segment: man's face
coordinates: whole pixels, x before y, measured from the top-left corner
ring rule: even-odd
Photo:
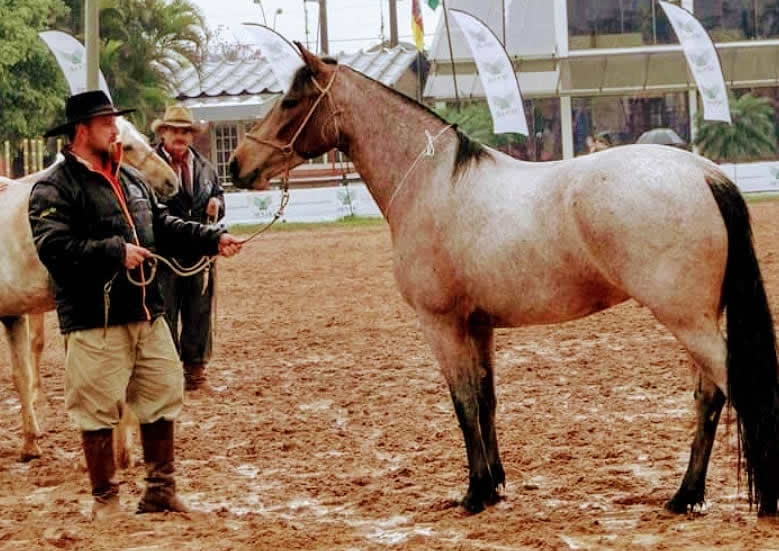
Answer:
[[[93,118],[87,121],[86,126],[88,144],[95,154],[109,156],[118,137],[118,129],[116,123],[116,117],[113,115],[105,115]]]
[[[174,156],[183,156],[186,152],[188,147],[193,143],[194,137],[194,131],[190,128],[182,128],[166,126],[160,130],[160,135],[163,141],[165,149]]]

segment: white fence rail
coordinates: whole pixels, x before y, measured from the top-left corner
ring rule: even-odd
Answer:
[[[735,164],[725,164],[719,165],[723,170],[738,186],[743,192],[779,191],[779,162],[772,162],[762,162]]]
[[[334,221],[351,215],[380,217],[381,213],[369,193],[365,185],[361,183],[351,183],[343,186],[290,190],[290,199],[281,220],[289,222],[313,222]],[[225,193],[226,209],[225,225],[243,224],[256,224],[270,221],[278,209],[282,193],[278,190]]]
[[[381,213],[363,183],[351,183],[344,186],[290,190],[290,199],[282,220],[289,222],[313,222],[334,221],[350,215],[380,217]],[[228,225],[243,224],[256,224],[269,221],[278,209],[281,193],[277,190],[229,193],[225,195],[226,201],[226,217],[224,222]],[[743,192],[752,192],[779,191],[779,162],[760,162],[740,164],[724,164],[720,166]]]

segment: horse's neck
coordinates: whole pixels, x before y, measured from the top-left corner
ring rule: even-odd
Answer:
[[[426,180],[430,180],[434,171],[443,163],[450,164],[454,131],[446,130],[447,124],[409,101],[371,81],[356,83],[349,79],[348,100],[338,107],[344,108],[342,132],[346,139],[349,157],[385,217],[391,223],[389,208],[402,210],[401,204],[409,200],[417,186]],[[429,146],[428,136],[435,137],[433,163],[429,162],[432,158],[423,154]]]

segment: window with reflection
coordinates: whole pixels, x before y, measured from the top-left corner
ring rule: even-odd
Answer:
[[[560,113],[560,98],[535,98],[523,101],[528,126],[529,136],[525,137],[517,134],[504,134],[494,135],[494,139],[490,143],[493,147],[521,160],[536,161],[562,160],[561,118]]]
[[[753,0],[694,0],[694,15],[709,32],[714,42],[725,42],[751,39],[756,37],[755,27],[756,17],[755,9],[758,3]]]
[[[573,98],[572,105],[574,152],[577,155],[593,152],[595,144],[608,147],[635,143],[644,132],[657,128],[671,128],[687,144],[689,140],[689,111],[686,93],[672,93],[649,97],[628,96],[618,97],[605,96]]]
[[[779,38],[779,0],[759,0],[757,3],[757,10],[758,8],[757,18],[758,38]]]
[[[651,0],[568,0],[567,5],[569,33],[569,49],[630,47],[657,44],[666,44],[675,42],[675,37],[663,10],[660,6]],[[679,6],[681,0],[671,1]]]

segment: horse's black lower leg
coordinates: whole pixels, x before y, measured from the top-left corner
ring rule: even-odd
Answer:
[[[491,331],[486,340],[477,338],[466,319],[421,314],[422,327],[438,360],[449,387],[458,421],[463,434],[467,455],[469,471],[469,488],[461,503],[468,512],[476,513],[497,500],[496,483],[491,473],[488,457],[493,458],[496,465],[500,465],[498,457],[494,429],[494,395],[491,370],[487,388],[490,399],[484,402],[481,396],[483,392],[482,385],[483,371],[481,353],[487,345],[491,346]],[[482,419],[482,401],[487,415]],[[503,475],[500,466],[501,480]],[[482,426],[487,429],[483,433]]]
[[[496,484],[493,480],[487,460],[487,456],[480,426],[480,409],[475,388],[464,389],[460,388],[452,390],[452,397],[455,410],[464,438],[469,467],[469,484],[467,492],[462,501],[463,508],[472,513],[477,513],[483,510],[485,506],[494,503],[497,499]]]
[[[693,506],[704,503],[705,493],[705,481],[716,430],[722,409],[726,399],[724,395],[715,385],[705,378],[699,377],[695,393],[697,420],[696,430],[691,449],[689,464],[679,489],[673,497],[666,505],[666,509],[675,513],[687,513]]]
[[[497,402],[495,393],[494,374],[494,350],[493,327],[485,320],[471,318],[471,330],[478,353],[480,371],[479,404],[479,420],[481,432],[494,489],[505,484],[505,473],[500,458],[495,422],[495,415]]]

